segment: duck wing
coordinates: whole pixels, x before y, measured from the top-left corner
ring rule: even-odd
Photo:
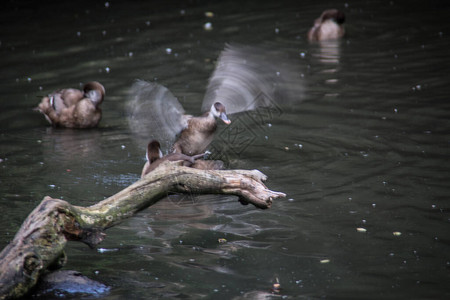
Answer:
[[[54,110],[59,113],[60,112],[64,109],[76,104],[84,97],[82,92],[81,91],[76,89],[68,88],[69,89],[64,89],[58,90],[54,92],[49,95],[50,103]]]
[[[154,82],[149,82],[141,80],[137,80],[132,86],[130,91],[129,98],[127,105],[127,111],[129,127],[134,134],[145,141],[146,144],[150,139],[158,140],[161,144],[162,148],[169,149],[172,145],[176,137],[187,125],[187,118],[184,114],[184,109],[176,98],[166,87]]]
[[[202,106],[202,111],[206,111],[210,109],[211,105],[216,102],[220,102],[225,105],[227,114],[230,114],[258,109],[260,107],[268,107],[275,106],[283,102],[292,100],[294,94],[292,86],[299,83],[293,83],[295,71],[293,65],[282,58],[283,54],[277,50],[261,47],[234,45],[227,45],[220,55],[215,70],[210,78]]]

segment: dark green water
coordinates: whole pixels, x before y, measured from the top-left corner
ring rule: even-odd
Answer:
[[[235,197],[207,195],[168,198],[107,232],[108,238],[99,246],[109,251],[92,250],[82,244],[69,242],[67,266],[111,287],[111,291],[100,299],[200,298],[215,299],[299,299],[448,299],[450,295],[450,239],[449,186],[450,122],[449,85],[450,5],[442,1],[234,1],[230,2],[182,1],[37,2],[9,1],[0,12],[0,194],[0,248],[10,242],[26,216],[47,195],[86,207],[117,192],[139,179],[145,151],[130,133],[124,111],[128,90],[135,79],[156,80],[174,92],[189,113],[197,113],[216,59],[227,42],[255,46],[268,45],[300,67],[298,85],[304,87],[296,102],[284,106],[262,126],[251,127],[254,139],[244,147],[226,154],[230,168],[258,169],[268,175],[268,188],[286,193],[288,197],[275,202],[271,209],[263,211],[250,206],[241,206]],[[100,128],[84,131],[49,128],[43,117],[31,110],[43,95],[62,87],[74,87],[91,80],[101,81],[107,90]],[[347,36],[340,42],[321,45],[307,43],[306,31],[324,8],[341,8],[347,15]],[[270,289],[277,279],[281,285],[281,293],[270,296]],[[214,30],[204,31],[205,22],[211,22]],[[218,238],[227,238],[227,244],[218,244]],[[215,145],[225,142],[220,134]],[[209,11],[215,14],[211,19],[204,15]]]

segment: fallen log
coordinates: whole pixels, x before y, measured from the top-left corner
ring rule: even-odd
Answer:
[[[89,207],[74,206],[64,200],[56,199],[46,196],[39,205],[30,214],[24,222],[14,238],[3,250],[0,254],[0,299],[13,299],[26,295],[36,284],[40,277],[51,270],[60,268],[65,264],[66,258],[64,248],[68,240],[83,242],[93,248],[105,238],[105,230],[136,214],[137,212],[154,204],[169,194],[176,193],[219,194],[228,194],[238,196],[241,203],[250,204],[263,209],[270,207],[273,199],[285,197],[285,194],[269,190],[264,184],[266,176],[257,170],[200,170],[181,166],[175,162],[166,162],[140,180],[112,196]]]

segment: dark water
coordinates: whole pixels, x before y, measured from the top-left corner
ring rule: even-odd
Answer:
[[[128,89],[136,78],[159,81],[174,93],[190,114],[198,111],[216,59],[227,42],[278,49],[280,55],[300,66],[298,85],[303,87],[297,102],[283,107],[261,125],[252,125],[252,139],[237,151],[231,151],[226,157],[230,168],[258,169],[269,176],[268,187],[287,193],[287,198],[276,201],[271,209],[264,211],[241,205],[231,196],[172,196],[110,230],[100,252],[78,243],[68,243],[68,269],[74,269],[112,288],[102,299],[197,298],[232,299],[265,299],[281,297],[285,299],[446,299],[450,298],[449,125],[450,5],[443,1],[380,1],[314,1],[174,1],[44,2],[10,1],[0,11],[0,196],[0,248],[4,247],[12,238],[30,211],[47,195],[63,199],[77,205],[90,205],[121,190],[138,179],[144,160],[144,151],[130,134],[124,110]],[[102,122],[98,129],[82,131],[49,128],[43,117],[31,110],[43,95],[62,87],[74,87],[91,80],[102,81],[107,91]],[[305,39],[307,30],[322,10],[331,7],[342,9],[347,15],[347,37],[338,43],[310,44]],[[269,296],[271,287],[278,280],[281,285],[280,293]],[[213,30],[204,30],[205,22],[211,22]],[[205,16],[205,12],[214,12],[212,19]],[[225,238],[228,243],[220,244],[218,238]],[[219,148],[222,135],[215,141]]]

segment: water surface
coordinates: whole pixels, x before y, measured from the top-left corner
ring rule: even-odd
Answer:
[[[26,216],[47,195],[86,207],[119,191],[139,179],[145,151],[130,133],[124,109],[128,90],[135,79],[156,80],[171,90],[189,113],[198,113],[216,59],[227,43],[276,48],[279,56],[298,66],[298,85],[303,89],[294,102],[280,106],[280,110],[259,123],[251,123],[243,116],[233,117],[248,126],[249,143],[223,154],[230,168],[258,169],[268,175],[268,188],[287,193],[287,198],[275,201],[271,209],[262,211],[250,206],[241,206],[235,197],[211,195],[172,196],[106,232],[109,236],[100,246],[104,251],[92,250],[82,244],[69,242],[67,267],[112,287],[104,299],[130,297],[135,299],[174,298],[254,299],[260,297],[295,299],[446,299],[450,297],[449,180],[449,144],[450,140],[448,55],[450,26],[447,20],[450,6],[442,1],[344,1],[235,1],[229,2],[185,1],[67,2],[58,3],[10,1],[0,13],[0,112],[0,211],[0,248],[10,242]],[[101,81],[107,90],[100,127],[92,130],[69,130],[50,128],[44,118],[31,110],[42,96],[60,87],[77,87],[90,80]],[[315,18],[332,5],[347,14],[347,36],[340,42],[309,44],[305,34]],[[225,128],[221,127],[212,149],[219,149],[228,142]],[[271,286],[279,280],[281,292],[272,295]],[[212,23],[212,31],[203,29],[206,22]],[[214,12],[212,19],[204,12]],[[228,243],[218,243],[224,237]]]

